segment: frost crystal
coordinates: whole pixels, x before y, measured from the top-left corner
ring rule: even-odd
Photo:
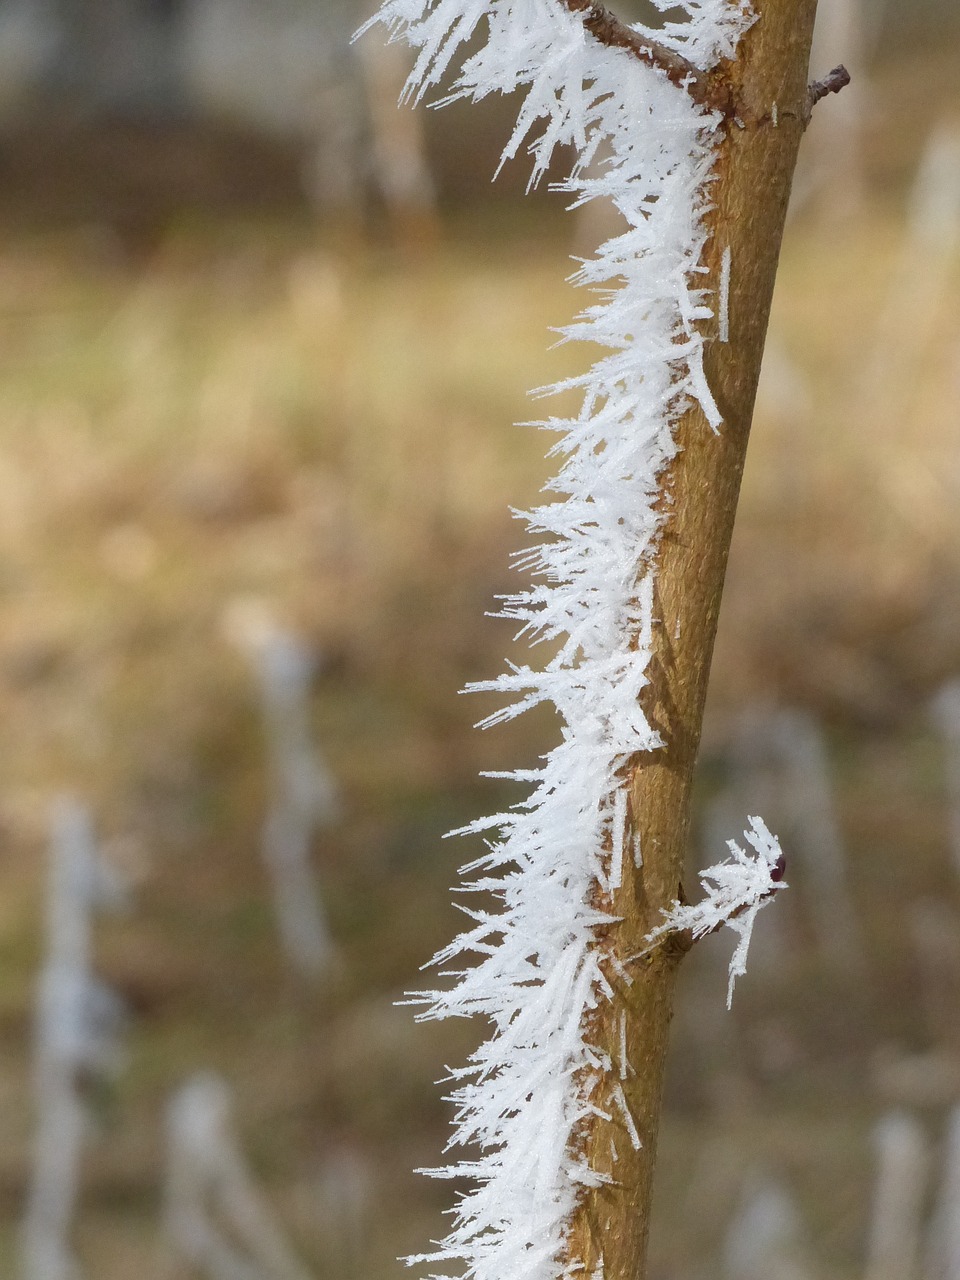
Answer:
[[[743,835],[756,854],[751,856],[733,840],[726,843],[732,857],[700,873],[700,880],[706,895],[705,900],[695,905],[676,903],[665,915],[663,923],[647,935],[646,942],[651,945],[670,933],[686,933],[696,940],[726,925],[739,935],[739,941],[730,962],[727,1007],[731,1006],[735,980],[746,972],[746,960],[755,920],[761,907],[771,900],[775,892],[787,886],[783,880],[784,859],[778,842],[760,818],[751,816],[749,829]]]
[[[706,213],[720,117],[627,51],[601,45],[561,0],[387,0],[375,19],[418,52],[405,97],[416,102],[459,61],[448,100],[522,91],[523,104],[502,158],[513,158],[525,143],[533,162],[531,184],[543,177],[558,146],[571,146],[577,158],[563,188],[577,206],[598,197],[612,200],[626,224],[573,278],[597,297],[562,334],[607,348],[591,370],[555,388],[580,390],[583,404],[575,417],[542,424],[562,437],[552,448],[561,468],[548,488],[556,499],[524,515],[541,543],[520,562],[536,577],[532,588],[506,600],[503,611],[531,641],[546,640],[553,655],[541,669],[514,666],[497,680],[472,686],[507,693],[514,703],[488,720],[494,724],[542,702],[552,702],[563,720],[561,741],[538,770],[510,775],[532,785],[532,795],[517,808],[467,829],[499,833],[466,872],[472,887],[499,897],[500,911],[469,910],[470,928],[438,956],[455,985],[422,995],[425,1019],[482,1014],[492,1022],[492,1035],[453,1076],[456,1120],[451,1146],[468,1146],[472,1157],[436,1175],[473,1178],[475,1188],[462,1195],[449,1236],[419,1261],[463,1263],[471,1280],[551,1280],[578,1267],[564,1260],[567,1225],[580,1188],[598,1180],[570,1148],[578,1126],[594,1112],[590,1083],[611,1066],[584,1038],[585,1018],[612,991],[601,970],[595,928],[611,921],[595,904],[595,887],[614,889],[622,874],[625,842],[637,864],[641,856],[618,794],[618,769],[663,744],[640,706],[653,644],[655,558],[665,510],[661,482],[677,450],[673,427],[694,402],[715,432],[723,421],[704,374],[702,325],[718,312],[718,300],[702,287]],[[655,30],[636,23],[634,29],[705,71],[733,53],[751,18],[747,0],[654,0],[657,8],[676,17]],[[614,1118],[632,1142],[643,1140],[628,1113]]]

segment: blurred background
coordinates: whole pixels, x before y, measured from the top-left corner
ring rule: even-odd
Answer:
[[[554,741],[549,713],[481,734],[471,728],[490,706],[456,690],[502,668],[512,630],[483,614],[516,585],[508,560],[525,536],[507,508],[532,503],[548,472],[528,390],[583,367],[588,351],[552,348],[550,331],[585,304],[563,279],[612,223],[602,209],[575,216],[547,189],[526,197],[522,160],[490,184],[515,104],[395,111],[406,55],[349,35],[369,13],[347,0],[1,0],[0,42],[0,1273],[32,1280],[384,1278],[441,1233],[452,1190],[410,1172],[439,1161],[450,1116],[436,1082],[483,1031],[468,1025],[418,1025],[396,1001],[425,980],[418,969],[460,926],[449,888],[476,848],[442,834],[518,797],[477,773],[528,763]],[[791,890],[759,924],[749,972],[724,1012],[727,938],[705,940],[682,974],[666,1103],[653,1255],[660,1280],[946,1280],[960,1265],[960,534],[960,15],[952,0],[822,0],[814,73],[846,61],[855,85],[817,108],[797,181],[721,624],[702,758],[690,881],[758,811],[783,838]]]

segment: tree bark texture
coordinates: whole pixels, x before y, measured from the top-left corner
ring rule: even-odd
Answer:
[[[619,919],[599,941],[611,961],[602,967],[618,998],[600,1003],[587,1030],[589,1041],[606,1052],[613,1067],[590,1099],[599,1112],[581,1131],[577,1142],[590,1166],[610,1176],[611,1184],[583,1191],[568,1237],[568,1260],[590,1278],[602,1258],[606,1280],[643,1280],[645,1275],[653,1174],[674,981],[683,946],[666,944],[631,962],[678,893],[688,839],[692,774],[699,744],[708,675],[792,177],[810,106],[806,79],[817,0],[753,0],[758,19],[742,39],[736,60],[723,69],[735,107],[725,120],[713,182],[704,286],[719,293],[723,260],[729,254],[728,341],[721,341],[718,319],[713,321],[705,362],[708,381],[725,422],[714,435],[698,406],[690,409],[677,427],[679,451],[665,480],[665,501],[670,512],[658,551],[655,643],[645,710],[667,745],[637,758],[622,779],[629,796],[627,849],[637,839],[643,865],[625,857],[623,886],[609,898],[598,889],[598,903]]]

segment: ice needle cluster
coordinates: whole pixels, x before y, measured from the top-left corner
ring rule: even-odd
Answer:
[[[583,1032],[590,1011],[612,994],[600,964],[595,928],[609,920],[595,904],[597,882],[609,893],[620,885],[625,857],[640,858],[626,834],[626,804],[616,776],[626,762],[663,745],[640,706],[653,644],[655,555],[667,504],[661,491],[666,469],[677,452],[674,427],[689,405],[698,402],[711,429],[721,429],[721,416],[704,376],[702,323],[718,312],[720,334],[726,333],[721,300],[704,289],[705,222],[720,119],[632,53],[600,44],[561,0],[386,0],[376,19],[417,51],[406,97],[415,101],[451,73],[448,100],[522,91],[522,106],[503,158],[528,148],[535,182],[545,174],[558,146],[571,147],[576,160],[565,186],[575,205],[605,196],[619,209],[623,225],[574,276],[596,299],[563,334],[607,349],[589,371],[560,385],[583,396],[577,416],[543,424],[561,437],[552,449],[560,465],[547,503],[524,515],[540,544],[522,560],[535,585],[505,602],[504,613],[552,655],[541,667],[512,667],[498,679],[473,687],[500,691],[514,699],[490,724],[549,701],[562,717],[562,739],[540,768],[511,775],[532,787],[526,802],[469,829],[492,832],[485,854],[465,869],[469,884],[500,899],[498,911],[471,910],[471,927],[437,957],[453,986],[424,994],[425,1017],[484,1015],[493,1032],[465,1067],[453,1071],[457,1123],[450,1146],[467,1146],[471,1157],[435,1173],[474,1180],[459,1202],[449,1235],[420,1261],[448,1263],[473,1280],[550,1280],[577,1267],[563,1262],[566,1229],[580,1188],[603,1180],[574,1154],[571,1138],[591,1109],[591,1085],[605,1065]],[[640,32],[705,70],[732,55],[751,18],[747,0],[652,0],[677,20]],[[641,1141],[628,1113],[622,1119],[631,1141]]]
[[[731,1006],[735,980],[746,972],[746,961],[753,928],[759,910],[781,889],[786,887],[783,877],[785,865],[779,843],[759,817],[752,817],[743,837],[755,852],[753,857],[733,840],[727,842],[730,856],[727,860],[700,873],[700,881],[706,897],[697,904],[677,903],[665,915],[664,921],[648,935],[645,941],[652,946],[669,933],[687,933],[694,941],[726,925],[739,934],[739,941],[730,962],[727,1007]]]

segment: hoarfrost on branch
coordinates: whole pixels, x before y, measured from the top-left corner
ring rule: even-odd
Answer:
[[[553,703],[563,720],[561,741],[538,768],[509,775],[532,786],[526,801],[466,830],[491,833],[485,853],[463,869],[470,887],[496,895],[499,911],[467,909],[469,928],[436,958],[453,985],[413,997],[426,1019],[482,1014],[493,1024],[490,1037],[452,1077],[456,1115],[451,1147],[470,1146],[471,1158],[433,1172],[442,1177],[470,1177],[475,1185],[461,1196],[451,1229],[433,1252],[409,1261],[462,1263],[471,1280],[553,1280],[578,1266],[563,1260],[567,1226],[580,1188],[599,1177],[570,1150],[577,1127],[596,1111],[589,1084],[611,1065],[583,1033],[589,1012],[611,996],[595,931],[613,918],[595,905],[597,884],[610,893],[622,873],[625,846],[639,864],[638,844],[619,795],[624,767],[663,744],[641,707],[656,629],[654,575],[664,512],[662,481],[677,451],[674,426],[693,403],[700,404],[709,429],[720,431],[723,420],[703,372],[706,328],[721,315],[720,300],[704,287],[705,221],[722,116],[629,51],[602,45],[561,0],[386,0],[374,20],[418,53],[404,98],[415,103],[451,72],[446,101],[522,91],[518,120],[502,154],[505,162],[525,147],[532,159],[531,186],[544,178],[558,147],[572,147],[576,159],[561,187],[577,206],[598,198],[611,199],[627,224],[572,276],[596,298],[561,335],[607,348],[591,369],[548,390],[579,390],[580,412],[539,424],[560,436],[551,451],[560,461],[545,504],[523,515],[539,544],[518,561],[534,585],[504,601],[502,611],[531,643],[546,640],[554,656],[540,667],[512,667],[497,679],[471,687],[507,693],[513,702],[488,720],[494,724],[542,702]],[[732,56],[752,17],[747,0],[655,0],[657,9],[683,16],[654,30],[639,23],[632,30],[705,72]]]
[[[735,980],[746,972],[746,961],[753,928],[760,909],[781,889],[787,887],[783,879],[784,861],[779,843],[759,817],[751,817],[744,838],[754,851],[753,857],[733,840],[726,842],[731,855],[728,859],[701,872],[699,877],[706,896],[702,902],[696,904],[676,903],[665,915],[663,923],[647,935],[646,942],[652,946],[670,934],[686,934],[694,941],[727,925],[739,935],[739,940],[730,962],[727,1007],[731,1006]]]

